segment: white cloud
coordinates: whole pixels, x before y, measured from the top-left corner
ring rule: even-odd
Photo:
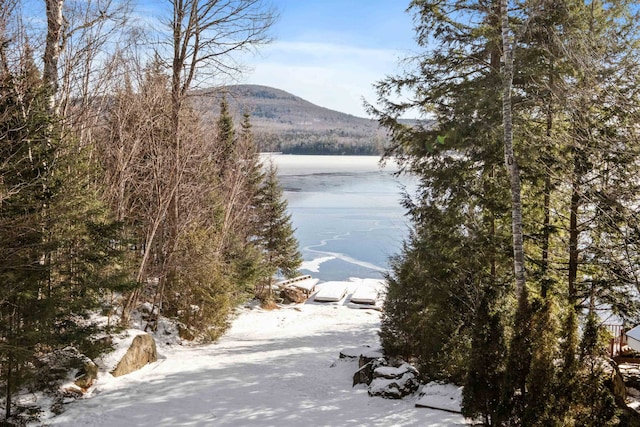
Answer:
[[[278,42],[264,48],[258,56],[246,61],[254,71],[246,74],[244,82],[272,86],[292,93],[318,105],[362,117],[367,117],[362,102],[363,97],[370,102],[375,101],[376,96],[372,85],[389,74],[394,74],[397,69],[398,59],[404,55],[399,51],[355,47],[350,45],[306,42]]]

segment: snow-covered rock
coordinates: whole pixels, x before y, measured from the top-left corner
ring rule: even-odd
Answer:
[[[340,351],[339,356],[341,358],[351,358],[355,359],[360,358],[364,358],[373,360],[384,356],[381,348],[372,348],[371,346],[365,345],[366,346],[354,347],[346,348]],[[363,365],[361,363],[360,367]]]
[[[359,366],[361,367],[354,373],[353,378],[353,386],[360,384],[365,384],[369,386],[373,380],[374,376],[373,375],[376,369],[382,366],[386,366],[388,362],[385,358],[381,357]],[[363,360],[361,355],[359,361]]]
[[[633,387],[640,390],[640,364],[630,363],[622,363],[617,366],[622,376],[627,387]]]
[[[417,378],[418,374],[417,370],[409,364],[405,363],[398,367],[386,366],[380,366],[373,371],[373,379],[369,387],[369,395],[374,396],[379,396],[391,399],[400,399],[416,392],[419,387],[419,382]]]
[[[97,377],[98,371],[97,365],[89,358],[85,355],[81,353],[74,347],[69,346],[48,354],[39,359],[41,365],[42,378],[46,381],[67,380],[80,390],[83,391],[90,387]]]
[[[404,363],[398,367],[388,366],[382,366],[376,369],[374,373],[376,377],[380,377],[384,378],[391,379],[399,378],[407,372],[413,373],[416,377],[418,375],[418,371],[412,366],[406,363]]]
[[[612,359],[606,365],[607,367],[604,371],[605,379],[604,383],[611,391],[617,403],[620,407],[624,407],[626,404],[626,387],[624,379],[618,366]]]

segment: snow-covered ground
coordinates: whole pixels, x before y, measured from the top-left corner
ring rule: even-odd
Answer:
[[[340,349],[365,345],[377,346],[380,314],[377,310],[361,309],[348,302],[348,296],[360,286],[382,286],[374,281],[351,281],[346,299],[336,303],[321,303],[311,300],[304,304],[293,305],[270,311],[247,307],[241,308],[228,333],[215,344],[204,346],[167,345],[157,336],[161,360],[129,375],[115,378],[108,374],[101,375],[87,397],[69,404],[62,415],[44,421],[46,425],[73,426],[304,426],[458,426],[466,424],[460,414],[415,407],[416,399],[390,400],[369,396],[363,384],[352,388],[352,375],[358,368],[357,361],[339,358]]]

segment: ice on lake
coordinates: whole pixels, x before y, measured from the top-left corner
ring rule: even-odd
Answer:
[[[280,181],[284,189],[304,261],[302,272],[309,273],[322,280],[345,280],[351,277],[367,277],[380,278],[388,268],[388,258],[399,251],[408,229],[404,210],[400,204],[404,187],[410,190],[414,184],[410,178],[393,176],[398,167],[390,162],[383,170],[379,164],[379,156],[325,156],[269,155],[278,168]]]

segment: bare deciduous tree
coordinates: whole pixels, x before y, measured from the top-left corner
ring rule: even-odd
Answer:
[[[172,57],[171,72],[171,95],[172,99],[171,114],[171,131],[173,155],[173,167],[171,171],[172,185],[178,188],[181,184],[184,173],[183,142],[184,136],[181,132],[181,117],[188,91],[198,82],[215,80],[215,78],[232,75],[240,71],[233,55],[252,49],[269,41],[267,32],[276,17],[274,11],[266,7],[262,0],[172,0],[173,15],[170,21]],[[170,238],[175,248],[178,240],[179,218],[181,210],[179,196],[181,191],[176,191],[172,198],[169,213]]]
[[[119,60],[120,52],[132,43],[131,36],[137,29],[129,25],[129,19],[132,9],[128,0],[90,0],[86,1],[66,0],[63,10],[64,26],[60,42],[61,49],[59,63],[60,78],[57,99],[58,110],[65,119],[68,128],[73,129],[81,144],[90,144],[92,132],[103,115],[104,107],[113,88],[113,82],[122,77],[114,74],[119,70],[114,63]]]

